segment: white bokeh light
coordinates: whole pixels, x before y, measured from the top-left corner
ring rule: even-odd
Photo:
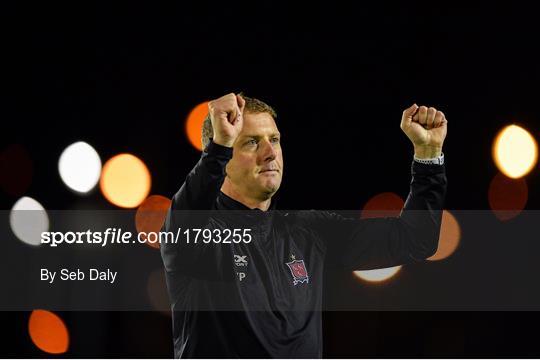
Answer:
[[[508,177],[516,179],[524,176],[531,171],[537,162],[538,154],[537,144],[533,136],[525,129],[516,125],[509,125],[499,132],[493,145],[493,157],[496,164],[500,171]]]
[[[10,225],[12,230],[16,237],[25,243],[36,246],[41,244],[41,233],[47,231],[49,227],[49,219],[46,211],[40,203],[34,199],[29,197],[22,197],[13,206],[10,213]]]
[[[370,270],[362,270],[354,271],[354,274],[359,278],[366,281],[371,282],[380,282],[388,279],[394,276],[400,270],[402,266],[398,266],[387,268],[378,269]]]
[[[59,159],[58,166],[60,176],[64,183],[71,189],[79,193],[86,193],[92,190],[98,182],[100,177],[102,164],[99,156],[97,152],[92,146],[85,142],[79,141],[68,146],[62,153]]]

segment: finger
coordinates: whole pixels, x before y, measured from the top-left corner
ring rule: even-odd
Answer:
[[[426,127],[427,129],[431,129],[433,126],[434,121],[437,111],[435,108],[431,107],[427,109],[429,110],[428,111],[426,121]]]
[[[413,105],[403,111],[401,123],[401,127],[402,129],[410,126],[410,124],[412,121],[413,116],[415,115],[418,110],[418,108],[417,104],[413,104]]]
[[[428,108],[425,106],[420,106],[419,110],[418,111],[418,117],[417,119],[418,123],[419,123],[424,126],[426,125],[427,114]]]
[[[239,109],[241,113],[242,115],[246,104],[246,103],[245,99],[240,95],[237,95],[237,102]]]
[[[444,115],[442,122],[441,123],[441,127],[447,127],[448,123],[448,121]]]
[[[434,119],[433,128],[436,128],[440,126],[444,118],[444,116],[443,112],[439,111],[437,111],[437,112]]]
[[[227,95],[227,101],[228,117],[227,115],[228,122],[234,125],[237,119],[239,111],[237,103],[237,99],[236,94],[232,93],[231,93]]]
[[[228,122],[234,125],[237,120],[239,111],[237,107],[235,106],[233,106],[233,107],[228,115]]]
[[[236,95],[236,100],[237,106],[236,104],[237,110],[237,114],[235,122],[240,121],[243,116],[243,114],[245,107],[246,102],[241,95]]]

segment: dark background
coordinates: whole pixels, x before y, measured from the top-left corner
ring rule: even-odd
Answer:
[[[141,158],[152,172],[152,193],[171,197],[200,155],[184,137],[184,120],[191,109],[200,102],[241,90],[276,107],[283,143],[286,171],[278,205],[284,209],[359,209],[372,195],[389,190],[405,196],[408,190],[412,146],[399,127],[402,110],[414,102],[443,109],[450,123],[444,149],[449,181],[446,209],[489,209],[486,190],[497,170],[491,158],[491,144],[498,130],[512,122],[526,126],[538,139],[538,92],[540,62],[536,10],[513,4],[440,7],[435,8],[406,3],[400,5],[370,4],[344,6],[335,2],[278,5],[268,2],[211,4],[181,2],[173,6],[52,5],[10,7],[3,4],[1,27],[3,101],[0,130],[3,149],[10,144],[21,144],[28,150],[33,164],[32,182],[25,195],[34,197],[48,209],[68,209],[81,205],[97,209],[114,209],[97,191],[84,199],[70,192],[60,180],[56,166],[63,148],[81,139],[96,147],[103,161],[120,152],[130,152]],[[324,314],[325,357],[540,356],[536,341],[538,313],[510,312],[330,312]],[[67,357],[172,357],[171,319],[158,313],[65,313],[61,313],[70,330],[71,344]],[[26,329],[28,313],[1,312],[0,322],[4,338],[1,356],[48,356],[32,345]],[[526,178],[529,189],[528,210],[540,207],[537,168]],[[10,209],[17,198],[0,191],[1,209]]]

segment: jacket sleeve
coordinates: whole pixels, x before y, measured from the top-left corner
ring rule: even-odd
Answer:
[[[161,231],[177,233],[178,229],[198,228],[202,227],[218,196],[225,177],[225,168],[232,155],[233,149],[211,142],[203,152],[199,161],[187,176],[179,191],[174,196]],[[196,271],[198,267],[205,268],[209,271],[213,270],[208,265],[210,261],[204,261],[210,256],[209,251],[211,247],[185,243],[185,239],[180,235],[178,243],[161,243],[160,250],[166,271],[185,270],[189,272]]]
[[[228,162],[232,157],[233,149],[211,142],[202,154],[201,158],[185,179],[185,181],[173,198],[171,208],[173,210],[210,210],[216,200],[225,177],[225,168]]]
[[[308,220],[310,227],[315,230],[326,246],[326,257],[331,264],[350,270],[364,270],[390,267],[424,260],[437,252],[444,202],[447,186],[447,179],[444,165],[429,165],[414,161],[411,167],[412,179],[409,193],[399,217],[371,218],[363,219],[347,218],[332,212],[312,210],[304,214],[304,219]]]

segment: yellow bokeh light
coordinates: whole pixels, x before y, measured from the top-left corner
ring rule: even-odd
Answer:
[[[402,266],[400,265],[394,267],[378,269],[370,270],[359,270],[353,272],[355,276],[362,280],[370,282],[381,282],[387,280],[391,278],[398,273]]]
[[[496,165],[502,173],[511,178],[519,178],[530,172],[537,162],[538,154],[537,144],[534,138],[528,131],[521,127],[516,125],[509,125],[499,132],[493,144],[493,157]]]
[[[108,160],[103,167],[100,182],[100,187],[103,194],[108,201],[117,206],[125,208],[132,208],[136,207],[144,201],[149,193],[151,185],[151,176],[149,171],[143,161],[131,154],[124,153],[115,156]]]
[[[435,254],[427,259],[433,261],[441,260],[446,258],[453,254],[458,247],[460,242],[461,236],[461,228],[456,218],[448,210],[443,210],[441,228],[440,232],[438,248]]]

